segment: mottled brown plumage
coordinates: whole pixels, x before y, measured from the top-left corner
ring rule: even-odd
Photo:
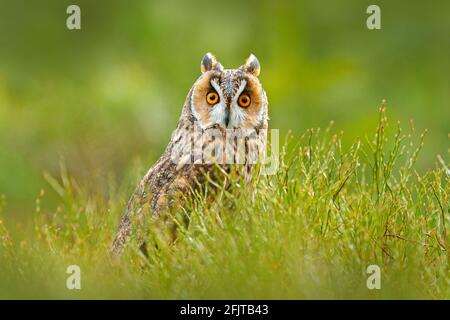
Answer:
[[[183,107],[179,122],[165,151],[158,161],[154,164],[140,182],[129,201],[111,249],[115,255],[120,255],[131,236],[139,242],[145,236],[140,232],[145,232],[146,219],[150,218],[157,222],[161,217],[162,212],[175,204],[180,205],[179,196],[186,195],[197,186],[203,184],[206,174],[212,179],[219,179],[215,171],[216,166],[227,172],[234,166],[239,165],[244,167],[242,174],[249,178],[254,165],[264,157],[266,144],[268,121],[268,104],[266,95],[258,79],[259,71],[259,62],[252,54],[244,65],[237,69],[225,70],[211,53],[204,55],[201,65],[202,74],[190,90]]]

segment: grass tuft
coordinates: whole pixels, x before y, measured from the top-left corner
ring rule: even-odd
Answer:
[[[437,157],[436,166],[424,172],[417,172],[415,165],[424,143],[425,133],[417,134],[413,127],[405,134],[398,122],[391,131],[384,104],[379,111],[379,120],[373,136],[358,140],[345,151],[342,145],[343,132],[333,133],[332,124],[324,130],[310,129],[298,139],[288,135],[280,153],[279,170],[273,175],[256,177],[248,186],[235,176],[230,177],[231,188],[205,188],[205,194],[194,194],[186,206],[177,208],[173,219],[178,225],[178,238],[173,246],[160,241],[157,246],[149,246],[149,258],[145,258],[138,250],[128,250],[120,261],[112,261],[108,251],[129,194],[123,189],[129,189],[137,183],[134,174],[125,187],[119,188],[116,181],[111,181],[109,194],[90,194],[71,177],[63,165],[59,179],[45,174],[49,187],[60,196],[60,205],[51,210],[45,208],[45,191],[41,192],[36,202],[36,210],[27,222],[9,222],[5,196],[0,199],[0,298],[217,298],[305,299],[316,298],[366,298],[370,299],[413,298],[450,299],[449,212],[449,168],[441,156]],[[73,264],[80,265],[82,276],[82,290],[67,290],[66,285],[66,268]],[[381,269],[381,290],[369,290],[366,285],[368,265],[378,265]],[[188,225],[182,222],[187,217],[191,217]],[[159,241],[153,234],[149,241]]]

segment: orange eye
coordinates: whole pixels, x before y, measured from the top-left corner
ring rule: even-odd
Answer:
[[[243,94],[239,97],[238,102],[239,106],[240,106],[244,108],[248,107],[250,105],[251,101],[250,96],[246,94]]]
[[[209,105],[214,105],[219,101],[219,97],[217,93],[213,92],[209,92],[206,97],[206,100]]]

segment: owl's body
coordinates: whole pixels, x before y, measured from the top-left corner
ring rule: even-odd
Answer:
[[[224,70],[221,64],[217,62],[214,56],[208,53],[204,56],[201,66],[202,74],[190,90],[185,102],[179,122],[165,151],[158,161],[154,164],[143,178],[129,201],[112,246],[112,252],[119,255],[130,237],[141,237],[137,231],[147,218],[157,221],[164,210],[174,205],[179,195],[185,195],[203,183],[207,174],[211,180],[219,179],[215,173],[217,167],[226,173],[234,166],[240,166],[245,177],[250,177],[254,164],[260,161],[265,155],[268,121],[268,104],[266,95],[257,77],[259,73],[259,62],[252,54],[244,65],[237,69]]]

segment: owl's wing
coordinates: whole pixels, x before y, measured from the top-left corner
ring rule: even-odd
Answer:
[[[173,203],[179,203],[179,199],[186,195],[193,186],[196,180],[198,185],[203,179],[205,173],[212,171],[214,165],[201,165],[191,164],[182,160],[178,163],[175,163],[170,156],[171,149],[169,145],[166,151],[144,177],[139,184],[128,202],[126,210],[119,226],[119,229],[113,242],[111,250],[114,256],[120,255],[131,236],[139,242],[139,246],[143,245],[148,232],[147,227],[146,219],[150,217],[156,219],[159,217],[162,211],[172,207]]]
[[[129,200],[115,237],[113,241],[111,251],[114,256],[119,256],[122,252],[125,245],[132,233],[133,227],[135,223],[144,219],[146,209],[151,200],[151,191],[148,182],[147,174],[141,181],[132,195]],[[149,174],[151,174],[152,169],[150,169]]]
[[[171,192],[170,187],[176,179],[176,164],[173,163],[166,152],[147,173],[142,179],[128,202],[124,215],[120,223],[118,231],[113,241],[111,250],[114,256],[120,255],[124,247],[131,235],[138,241],[145,238],[144,230],[146,225],[146,219],[150,217],[157,217],[161,208],[164,208],[166,199],[168,199],[167,194]]]

